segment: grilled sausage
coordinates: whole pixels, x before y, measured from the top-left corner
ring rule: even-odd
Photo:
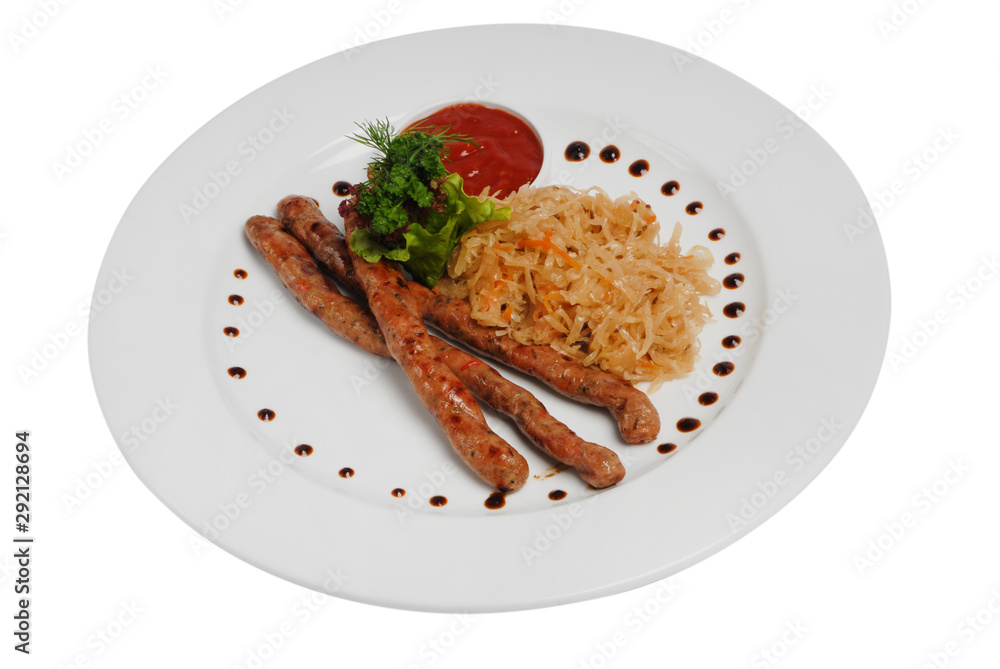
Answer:
[[[495,410],[512,418],[524,435],[543,451],[558,461],[577,470],[583,480],[594,487],[601,488],[612,485],[623,478],[625,471],[616,455],[608,449],[582,440],[566,426],[551,416],[532,394],[506,379],[494,369],[473,356],[436,338],[431,337],[447,365],[472,392]],[[251,242],[273,268],[280,279],[299,303],[316,315],[335,333],[377,356],[392,359],[375,319],[367,308],[342,295],[328,278],[319,273],[315,263],[299,242],[288,234],[280,222],[270,217],[256,216],[247,221],[246,232]]]
[[[484,480],[503,492],[515,491],[524,485],[528,475],[528,464],[521,455],[490,429],[470,392],[444,363],[424,325],[416,301],[410,292],[397,264],[386,261],[371,264],[349,251],[355,272],[366,293],[369,305],[384,335],[389,351],[400,365],[423,404],[435,418],[459,457]],[[345,220],[348,236],[359,226],[360,216],[351,208]]]
[[[660,429],[659,415],[647,396],[628,382],[602,370],[585,366],[546,346],[529,346],[520,344],[497,329],[480,325],[471,317],[471,306],[465,301],[448,297],[414,282],[409,282],[408,287],[420,305],[423,317],[452,337],[489,356],[535,377],[569,398],[608,409],[616,419],[623,438],[630,443],[648,443],[656,438]],[[310,250],[322,266],[350,287],[358,287],[351,265],[344,262],[348,252],[346,243],[340,230],[322,215],[316,201],[306,197],[293,195],[285,198],[278,205],[279,216],[296,237]]]

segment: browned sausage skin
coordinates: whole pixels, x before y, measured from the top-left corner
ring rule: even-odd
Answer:
[[[421,401],[435,418],[459,457],[483,479],[501,491],[515,491],[524,485],[528,475],[528,464],[521,455],[490,429],[470,392],[444,363],[438,350],[423,324],[419,309],[397,264],[388,262],[368,263],[349,250],[355,271],[368,299],[369,307],[379,324],[391,354],[400,365]],[[348,208],[345,220],[348,238],[360,224],[360,217],[352,208]]]
[[[613,485],[623,478],[625,471],[616,455],[612,451],[582,440],[567,427],[548,414],[543,405],[532,394],[506,379],[494,369],[471,355],[436,338],[432,338],[445,362],[474,395],[480,398],[495,410],[512,418],[522,432],[540,449],[562,463],[576,469],[583,480],[594,487],[601,488]],[[319,273],[314,261],[297,240],[287,233],[280,222],[270,217],[256,216],[247,221],[246,232],[252,244],[270,264],[281,281],[302,305],[320,318],[335,334],[351,341],[372,354],[392,359],[377,323],[369,310],[341,294],[328,278]]]
[[[609,373],[579,364],[547,346],[525,346],[502,334],[500,330],[479,325],[471,316],[471,306],[466,302],[448,297],[414,282],[409,282],[408,287],[419,303],[423,317],[452,337],[489,356],[537,378],[562,394],[577,401],[606,408],[615,416],[622,436],[629,443],[650,443],[660,432],[660,421],[658,413],[647,396],[627,382]],[[357,278],[345,266],[347,247],[344,237],[338,228],[323,216],[315,199],[293,195],[285,198],[278,205],[279,216],[289,229],[313,254],[321,266],[352,288],[357,286]]]

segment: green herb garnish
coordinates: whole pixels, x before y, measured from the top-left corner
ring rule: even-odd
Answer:
[[[459,142],[476,143],[471,137],[457,133],[435,132],[415,126],[397,135],[389,120],[357,124],[363,130],[350,138],[375,150],[377,154],[368,167],[368,179],[357,187],[357,211],[370,221],[370,227],[357,229],[350,239],[351,248],[370,263],[383,257],[401,262],[415,279],[432,287],[444,271],[448,258],[461,236],[483,221],[509,219],[510,208],[497,209],[493,200],[470,197],[463,192],[463,179],[456,174],[450,174],[441,160],[446,143]]]

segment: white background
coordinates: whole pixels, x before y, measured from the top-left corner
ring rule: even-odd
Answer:
[[[994,667],[1000,654],[1000,542],[994,513],[1000,504],[995,341],[998,335],[996,261],[1000,235],[995,205],[1000,55],[996,35],[1000,6],[988,2],[891,0],[820,3],[789,0],[505,2],[503,8],[462,2],[359,0],[349,3],[188,0],[157,4],[119,1],[70,2],[15,0],[3,4],[3,215],[0,219],[0,284],[4,289],[2,400],[0,404],[0,518],[12,516],[14,432],[29,428],[33,450],[33,651],[30,657],[13,652],[13,561],[7,547],[0,553],[0,665],[14,667],[243,667],[259,652],[266,660],[249,666],[501,667],[506,666],[863,667]],[[243,95],[294,68],[359,42],[366,31],[377,39],[465,23],[554,22],[621,31],[693,50],[744,78],[795,110],[821,89],[829,99],[803,114],[851,167],[879,215],[894,290],[888,356],[868,410],[841,453],[810,487],[770,521],[731,547],[672,578],[669,602],[662,583],[590,602],[527,612],[463,617],[402,612],[328,598],[305,617],[312,594],[250,566],[212,546],[191,546],[192,533],[123,466],[96,402],[88,368],[85,311],[104,250],[129,200],[158,165],[204,122]],[[60,177],[52,167],[104,117],[115,118],[113,129],[77,169]],[[141,83],[148,66],[166,76],[125,119],[111,113],[115,99]],[[40,373],[25,378],[18,370],[49,342],[64,343]],[[68,506],[65,499],[94,471],[101,483],[81,505]],[[595,81],[595,95],[616,95],[613,82]],[[343,81],[346,96],[372,83]]]

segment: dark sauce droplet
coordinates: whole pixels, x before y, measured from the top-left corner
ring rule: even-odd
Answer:
[[[608,145],[602,149],[599,155],[601,160],[606,163],[613,163],[619,160],[621,154],[617,146],[613,145]]]
[[[231,305],[238,306],[242,305],[244,302],[244,298],[238,294],[234,294],[229,296],[228,300]]]
[[[243,279],[247,278],[248,274],[244,269],[236,269],[234,272],[234,276],[239,279]]]
[[[335,194],[341,197],[345,197],[350,194],[351,186],[350,182],[344,181],[338,181],[333,184],[332,190]]]
[[[723,309],[725,315],[730,318],[737,318],[745,312],[746,308],[744,303],[740,302],[734,302],[725,306]]]
[[[635,177],[640,177],[644,175],[648,172],[650,167],[648,161],[642,159],[634,161],[629,167],[628,170],[631,175]]]
[[[730,349],[735,348],[741,344],[742,340],[740,336],[736,335],[729,335],[722,340],[722,344],[725,348]]]
[[[733,252],[726,256],[724,260],[726,264],[731,265],[735,264],[739,262],[741,258],[741,254],[738,252]]]
[[[430,498],[429,502],[431,506],[440,507],[445,505],[449,502],[445,496],[438,495]]]
[[[486,508],[493,509],[499,509],[505,506],[505,494],[501,492],[494,492],[485,500],[484,505]]]
[[[565,158],[570,161],[577,162],[582,161],[589,157],[590,153],[590,149],[589,145],[581,141],[574,141],[568,145],[565,151]]]
[[[720,228],[716,228],[709,232],[708,235],[709,239],[713,241],[719,241],[725,237],[726,233],[724,229]]]
[[[740,287],[745,282],[745,276],[741,273],[733,273],[724,278],[722,282],[725,288],[732,290]]]
[[[689,418],[683,418],[677,422],[677,429],[681,432],[690,432],[698,429],[701,425],[701,421],[697,419],[688,417]]]
[[[664,443],[657,446],[657,451],[661,454],[667,454],[672,452],[677,449],[677,445],[672,443]]]
[[[353,469],[349,467],[344,467],[338,472],[340,477],[345,479],[353,477],[355,473]]]
[[[564,499],[567,495],[566,491],[558,490],[552,490],[548,495],[549,499],[554,501],[558,501]]]
[[[266,422],[270,422],[275,418],[276,414],[273,410],[265,408],[258,411],[257,414],[260,420]]]
[[[685,211],[690,215],[697,215],[702,210],[704,206],[702,202],[698,201],[694,201],[685,206]]]
[[[241,367],[235,366],[231,367],[227,370],[229,375],[237,379],[243,379],[247,373],[245,369]]]
[[[390,494],[394,497],[400,498],[406,495],[405,489],[399,488],[394,488]]]
[[[717,402],[719,397],[717,393],[713,392],[705,392],[699,396],[698,400],[699,404],[705,406],[709,406]]]
[[[304,457],[311,455],[314,451],[314,449],[311,445],[305,444],[300,444],[294,448],[294,452],[298,455]]]
[[[238,328],[230,326],[228,326],[223,329],[223,333],[227,336],[234,337],[238,336],[240,332]]]
[[[713,372],[718,376],[727,376],[733,372],[735,368],[734,363],[730,362],[721,362],[716,364],[713,368]]]
[[[672,180],[663,184],[661,188],[661,193],[666,196],[672,196],[680,190],[680,185],[676,180]]]

